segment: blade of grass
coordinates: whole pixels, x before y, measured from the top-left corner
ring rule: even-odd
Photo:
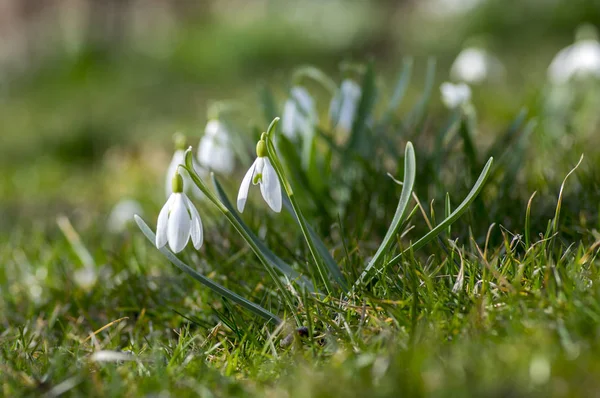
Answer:
[[[363,79],[361,89],[361,97],[357,109],[356,114],[346,148],[350,153],[354,152],[359,153],[366,158],[372,153],[371,149],[373,145],[373,141],[367,132],[368,127],[367,122],[374,108],[377,96],[377,91],[374,68],[372,62],[367,65]]]
[[[471,204],[479,194],[483,188],[484,184],[488,177],[493,162],[493,158],[490,158],[484,167],[477,181],[467,196],[459,206],[445,219],[428,233],[401,253],[390,260],[387,266],[392,266],[398,264],[404,254],[410,251],[417,251],[435,238],[452,224],[466,212]]]
[[[403,99],[412,73],[413,61],[413,57],[408,57],[403,60],[403,64],[396,84],[394,90],[384,114],[382,117],[380,125],[384,126],[387,125],[399,106]]]
[[[355,283],[354,286],[362,284],[364,280],[368,278],[373,269],[377,270],[390,248],[394,243],[400,227],[402,224],[412,193],[415,180],[416,170],[416,161],[413,147],[411,142],[408,142],[405,151],[405,165],[403,185],[402,190],[395,215],[381,244],[373,257],[359,278]]]

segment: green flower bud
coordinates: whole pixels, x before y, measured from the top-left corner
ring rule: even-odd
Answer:
[[[182,193],[184,185],[182,176],[180,175],[178,171],[177,171],[174,176],[172,180],[172,192],[175,193]]]
[[[267,155],[267,149],[266,142],[261,136],[261,140],[259,141],[258,142],[256,148],[257,157],[266,157]]]

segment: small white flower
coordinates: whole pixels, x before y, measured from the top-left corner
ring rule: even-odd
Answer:
[[[452,65],[450,73],[453,79],[473,84],[481,83],[485,80],[492,78],[497,78],[503,74],[504,68],[501,62],[494,56],[488,52],[482,49],[474,47],[470,47],[461,51]]]
[[[470,102],[471,96],[471,90],[469,86],[465,83],[461,83],[455,84],[449,82],[445,82],[441,84],[440,89],[442,102],[449,108],[452,109],[462,106]]]
[[[172,179],[173,192],[170,196],[160,212],[157,223],[156,242],[156,247],[160,249],[168,242],[169,246],[173,252],[177,253],[183,250],[191,237],[194,248],[198,249],[202,246],[203,240],[203,232],[201,219],[195,207],[183,191],[184,183],[183,179],[179,173],[176,173]]]
[[[219,173],[226,174],[232,174],[235,164],[235,155],[231,147],[231,141],[229,132],[224,124],[218,120],[214,119],[207,122],[205,129],[205,134],[201,139],[198,148],[197,158],[200,165],[213,170]]]
[[[136,200],[130,199],[122,199],[112,209],[108,218],[107,225],[108,230],[113,233],[119,233],[125,230],[128,224],[133,221],[133,216],[136,214],[142,214],[143,212],[140,204]]]
[[[332,123],[335,128],[346,134],[351,131],[357,109],[361,96],[361,87],[354,81],[350,79],[345,79],[341,84],[340,89],[332,99],[329,112]]]
[[[299,136],[303,136],[315,126],[318,118],[314,101],[306,89],[300,86],[296,86],[291,89],[290,97],[285,103],[282,118],[282,132],[290,139],[295,140]]]
[[[595,30],[592,26],[585,25],[578,29],[577,35],[577,39],[575,43],[563,49],[555,56],[548,69],[548,76],[551,82],[555,84],[565,83],[575,77],[585,77],[590,76],[600,78],[600,43],[597,38]]]
[[[246,203],[251,181],[253,185],[259,184],[261,193],[264,199],[271,209],[276,212],[280,212],[282,205],[282,196],[280,183],[276,172],[267,156],[266,143],[262,138],[257,145],[257,157],[245,175],[242,181],[237,198],[237,207],[240,212],[243,212]]]

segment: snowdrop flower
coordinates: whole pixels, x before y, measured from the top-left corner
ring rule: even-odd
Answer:
[[[548,69],[548,77],[552,83],[557,84],[565,83],[574,77],[581,77],[592,76],[600,79],[600,45],[594,27],[588,25],[584,25],[578,29],[575,43],[563,49],[555,56]]]
[[[180,174],[176,172],[172,180],[172,193],[161,210],[157,221],[156,246],[159,249],[165,246],[167,242],[172,251],[176,253],[180,252],[185,248],[191,236],[194,248],[198,249],[202,246],[203,238],[202,222],[196,209],[183,191],[184,185],[184,180]]]
[[[504,68],[500,61],[494,56],[488,52],[480,48],[470,47],[461,51],[452,65],[450,73],[453,80],[463,81],[472,84],[476,84],[481,83],[487,79],[500,77],[503,73]]]
[[[265,138],[265,133],[257,144],[256,151],[258,156],[243,178],[239,191],[237,201],[237,207],[240,212],[243,212],[248,195],[251,181],[253,185],[259,184],[261,193],[264,199],[272,210],[280,213],[282,205],[282,197],[281,188],[278,176],[267,155],[267,150]]]
[[[175,148],[176,148],[171,161],[168,167],[165,178],[165,195],[168,199],[172,192],[172,183],[173,175],[177,172],[179,172],[184,180],[185,184],[184,185],[188,193],[192,193],[195,197],[200,199],[205,197],[199,189],[193,182],[187,171],[183,169],[179,171],[179,165],[185,165],[185,145],[186,147],[185,137],[181,134],[176,134],[174,138],[175,142]],[[197,172],[203,173],[203,169],[200,167],[194,167]]]
[[[143,212],[140,204],[136,200],[130,199],[122,199],[112,209],[108,218],[107,225],[108,230],[113,233],[119,233],[125,230],[128,224],[132,221],[135,214],[142,214]]]
[[[282,131],[288,139],[295,140],[299,136],[305,135],[317,122],[317,113],[314,101],[306,89],[300,86],[296,86],[291,89],[290,97],[285,103],[282,118]]]
[[[361,87],[354,81],[350,79],[345,79],[342,83],[339,90],[333,98],[330,104],[330,108],[329,112],[332,123],[335,128],[346,134],[351,131],[355,116],[359,101],[361,97]]]
[[[235,155],[231,147],[231,141],[229,132],[224,124],[217,119],[209,120],[205,128],[205,134],[201,139],[198,148],[197,157],[200,165],[213,170],[219,173],[226,174],[232,174],[235,164]]]
[[[461,83],[455,84],[449,82],[445,82],[440,85],[441,96],[442,102],[450,109],[454,109],[469,103],[471,98],[471,90],[469,86],[465,83]]]

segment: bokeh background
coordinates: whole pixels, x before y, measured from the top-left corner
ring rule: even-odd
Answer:
[[[205,0],[0,0],[0,231],[11,232],[16,225],[55,228],[56,215],[65,213],[82,229],[104,222],[111,207],[122,197],[137,198],[153,215],[162,199],[164,171],[172,153],[172,134],[179,130],[196,146],[207,120],[207,107],[213,100],[236,100],[246,108],[237,121],[238,130],[251,132],[266,125],[258,100],[261,85],[270,87],[281,107],[290,86],[291,71],[298,65],[309,64],[317,66],[339,80],[341,63],[374,61],[384,89],[389,91],[405,56],[414,56],[415,74],[407,97],[416,99],[422,87],[428,57],[437,57],[436,85],[427,117],[434,120],[448,114],[439,101],[437,85],[448,78],[449,66],[465,44],[475,41],[496,54],[506,67],[505,79],[499,83],[488,83],[474,88],[474,98],[481,122],[481,142],[485,143],[485,133],[506,125],[524,105],[535,110],[545,84],[547,66],[558,51],[573,42],[576,28],[584,22],[600,27],[600,3],[596,0],[511,0],[329,1]],[[329,99],[321,92],[314,90],[321,110],[325,113]]]

